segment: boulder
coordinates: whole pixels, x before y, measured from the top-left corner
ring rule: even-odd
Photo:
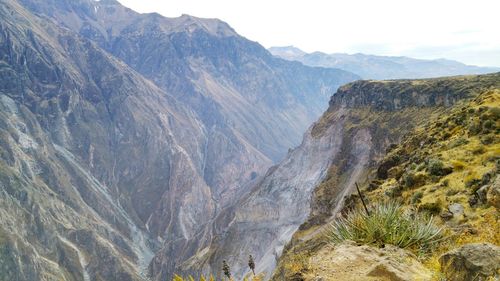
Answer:
[[[462,280],[466,281],[471,280],[477,281],[486,280],[491,277],[495,278],[499,278],[500,262],[500,247],[487,243],[475,243],[473,244],[467,244],[457,249],[448,252],[441,256],[439,260],[443,272],[448,280]]]
[[[432,276],[431,272],[422,265],[413,254],[407,251],[391,245],[387,245],[383,248],[378,248],[366,245],[359,246],[353,242],[347,241],[343,243],[335,246],[329,245],[325,246],[309,259],[309,271],[304,275],[304,280],[339,280],[362,281],[402,281],[425,280],[431,280]]]
[[[458,219],[459,219],[463,218],[464,214],[464,208],[461,204],[457,203],[453,203],[448,206],[448,210],[453,216],[453,218]]]

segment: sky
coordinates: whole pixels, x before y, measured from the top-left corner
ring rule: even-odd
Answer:
[[[457,60],[468,64],[484,66],[500,66],[500,0],[412,0],[287,0],[150,0],[118,0],[124,5],[141,13],[156,12],[168,17],[175,17],[185,14],[207,18],[218,18],[230,24],[239,34],[268,48],[272,46],[295,46],[307,52],[320,51],[328,53],[361,53],[381,55],[401,55],[425,59],[447,58]]]

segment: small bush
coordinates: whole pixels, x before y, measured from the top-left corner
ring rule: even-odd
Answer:
[[[443,176],[448,174],[451,173],[451,168],[444,165],[440,160],[434,159],[430,159],[427,166],[427,170],[428,170],[430,175],[437,176]]]
[[[496,141],[496,137],[497,136],[489,134],[491,135],[487,135],[481,138],[481,140],[480,140],[482,144],[487,145],[494,143]]]
[[[452,148],[464,145],[468,143],[468,140],[462,137],[460,137],[450,142],[449,147]]]
[[[454,170],[457,171],[463,170],[466,166],[466,163],[463,162],[458,160],[452,160],[451,163],[452,165]]]
[[[491,117],[491,119],[495,120],[499,120],[500,118],[500,107],[492,107],[494,108],[490,108],[489,113]]]
[[[483,127],[487,129],[495,129],[496,125],[494,121],[490,120],[486,120],[483,124]]]
[[[423,197],[423,192],[419,191],[415,193],[414,193],[411,199],[411,203],[413,204],[420,203],[420,202]]]
[[[471,152],[475,155],[483,154],[485,151],[485,150],[484,146],[480,145],[478,146],[474,148],[473,148]]]
[[[446,179],[442,181],[440,185],[444,187],[448,187],[449,185],[449,179]]]
[[[414,188],[419,187],[425,185],[426,181],[427,181],[428,177],[425,173],[420,173],[406,172],[402,177],[402,182],[406,188]]]
[[[468,131],[470,135],[476,135],[480,133],[482,128],[480,123],[476,121],[475,121],[468,127]]]
[[[441,208],[441,204],[438,200],[438,202],[431,202],[423,204],[419,206],[419,210],[427,212],[432,215],[437,215],[441,212],[442,206]]]
[[[441,228],[435,226],[432,217],[428,218],[419,214],[410,214],[404,211],[400,205],[392,202],[371,205],[371,214],[367,215],[363,209],[355,209],[344,218],[341,218],[333,222],[329,231],[327,234],[333,243],[339,243],[346,240],[350,240],[364,244],[375,244],[381,246],[387,244],[391,244],[403,248],[409,248],[428,249],[443,237]]]

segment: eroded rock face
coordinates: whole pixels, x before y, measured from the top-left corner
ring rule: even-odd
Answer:
[[[36,280],[44,275],[58,279],[69,271],[67,280],[112,279],[113,274],[124,280],[142,280],[155,251],[169,259],[157,271],[171,274],[174,268],[211,242],[213,235],[212,225],[219,211],[248,192],[247,186],[257,180],[272,163],[298,142],[305,127],[321,113],[324,102],[336,87],[358,77],[343,71],[311,68],[273,58],[264,48],[239,36],[224,22],[185,16],[172,20],[156,15],[141,15],[125,8],[115,1],[71,1],[5,0],[0,7],[0,160],[1,208],[0,228],[6,239],[0,239],[6,253],[15,253],[4,265],[6,276],[23,280]]]
[[[487,243],[477,243],[475,244],[467,244],[457,249],[451,251],[441,256],[440,261],[441,267],[447,278],[451,280],[488,280],[488,278],[498,278],[500,275],[500,247]]]

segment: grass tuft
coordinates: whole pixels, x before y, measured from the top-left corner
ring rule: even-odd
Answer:
[[[437,242],[443,238],[443,230],[435,225],[432,217],[427,217],[420,214],[412,214],[405,212],[399,204],[392,202],[386,202],[371,206],[371,215],[367,215],[363,209],[355,209],[346,216],[333,222],[327,234],[333,243],[339,243],[346,240],[351,240],[363,244],[374,244],[380,246],[387,244],[391,244],[401,248],[430,249]]]

